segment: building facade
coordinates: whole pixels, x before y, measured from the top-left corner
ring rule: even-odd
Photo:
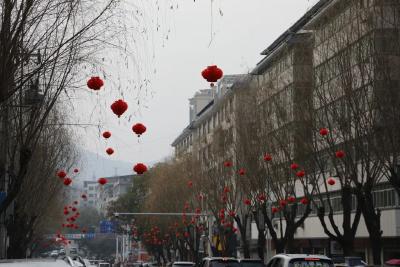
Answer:
[[[382,247],[381,258],[385,260],[395,257],[400,251],[397,245],[400,240],[400,201],[398,195],[385,176],[383,168],[373,178],[365,176],[361,170],[371,171],[364,161],[371,154],[369,147],[374,142],[365,136],[374,135],[376,128],[391,123],[381,120],[389,116],[385,106],[396,97],[400,97],[395,91],[399,91],[400,67],[399,49],[400,31],[400,1],[354,0],[321,0],[265,50],[261,53],[264,57],[253,70],[251,74],[231,80],[229,87],[209,94],[215,96],[196,116],[192,115],[190,124],[173,143],[178,158],[186,154],[198,158],[206,168],[210,161],[218,166],[227,159],[239,164],[243,162],[240,158],[244,152],[236,143],[245,138],[256,153],[268,152],[274,155],[274,176],[277,183],[291,175],[288,166],[293,162],[299,163],[312,171],[315,183],[322,185],[318,195],[322,202],[329,200],[336,225],[342,226],[343,216],[341,186],[351,168],[345,164],[353,163],[356,177],[354,184],[365,183],[364,179],[372,179],[375,185],[372,194],[374,206],[381,212]],[[318,201],[312,204],[312,211],[304,223],[295,233],[294,253],[321,253],[333,256],[344,252],[336,242],[327,236],[317,215]],[[372,254],[367,225],[362,217],[357,228],[354,251],[368,262],[372,262]],[[350,160],[339,163],[330,157],[331,149],[345,149]],[[329,127],[332,143],[325,142],[314,132],[323,127]],[[253,105],[246,105],[247,109],[253,109],[244,121],[239,111],[247,100]],[[335,176],[338,183],[328,188],[323,188],[324,179]],[[297,198],[305,196],[304,188],[298,183],[294,183]],[[224,153],[217,155],[213,148],[216,142],[222,144]],[[257,134],[242,134],[244,128],[253,130],[252,123],[256,124]],[[356,201],[353,195],[351,199],[352,219],[355,213]],[[253,222],[251,237],[256,240],[258,233]],[[285,222],[281,225],[275,221],[274,226],[277,232],[285,227]],[[273,253],[275,246],[268,244],[268,255]],[[390,154],[394,151],[400,147],[391,147]],[[215,139],[218,132],[224,138]],[[304,210],[300,210],[296,216],[301,216]],[[389,94],[391,98],[381,97]],[[248,97],[254,93],[255,98]],[[329,231],[335,231],[331,226]],[[223,79],[220,83],[223,88]]]

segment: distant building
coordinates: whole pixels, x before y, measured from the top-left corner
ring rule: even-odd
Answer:
[[[96,208],[99,212],[104,213],[107,209],[111,202],[115,201],[121,196],[127,193],[132,186],[132,181],[133,175],[127,175],[123,176],[106,177],[108,183],[102,186],[95,181],[84,181],[84,191],[88,197],[87,203],[84,205]]]

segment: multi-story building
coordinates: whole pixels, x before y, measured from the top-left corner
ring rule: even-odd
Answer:
[[[230,90],[235,82],[244,77],[244,75],[226,75],[219,81],[218,85],[209,89],[203,89],[196,93],[193,98],[190,99],[190,119],[189,124],[177,138],[173,141],[172,145],[175,149],[176,156],[180,157],[188,153],[196,153],[199,159],[209,153],[208,149],[211,141],[210,137],[214,129],[222,125],[224,129],[229,128],[230,122],[229,118],[233,112],[233,95],[231,90]],[[193,151],[194,147],[196,151]]]
[[[97,203],[97,191],[98,183],[95,181],[84,181],[83,189],[87,196],[87,202],[84,203],[85,206],[96,207]]]
[[[365,118],[364,114],[370,114],[371,103],[387,104],[379,97],[384,92],[398,91],[400,72],[399,64],[400,16],[400,1],[354,0],[321,0],[265,50],[261,53],[264,57],[251,73],[252,77],[243,78],[229,86],[230,90],[221,91],[222,98],[218,99],[218,89],[213,99],[197,114],[196,118],[172,144],[175,148],[177,158],[189,152],[200,160],[209,161],[227,160],[230,156],[233,161],[238,161],[237,149],[231,149],[238,140],[238,129],[244,126],[234,112],[241,106],[251,87],[256,91],[253,122],[262,126],[256,140],[251,140],[263,151],[272,153],[284,170],[282,178],[288,177],[290,163],[295,161],[314,170],[313,166],[305,158],[311,153],[318,154],[324,167],[314,174],[321,179],[330,176],[340,175],[339,171],[345,172],[344,166],[333,166],[332,160],[326,157],[327,146],[322,144],[311,130],[329,126],[334,142],[334,146],[345,148],[351,156],[357,155],[352,142],[358,142],[355,137],[355,126],[358,122],[353,116],[349,116],[352,108],[341,100],[348,94],[360,94],[356,99],[357,107]],[[381,214],[382,245],[382,259],[386,260],[400,252],[397,245],[400,240],[400,200],[394,189],[385,178],[378,177],[376,185],[372,193],[374,204]],[[317,215],[317,206],[313,204],[311,213],[302,226],[296,232],[293,247],[298,252],[309,253],[342,254],[341,248],[327,236]],[[356,232],[354,252],[372,263],[372,254],[368,229],[362,218]],[[328,189],[336,224],[340,226],[343,221],[340,182]],[[224,156],[216,156],[211,146],[215,141],[215,132],[223,130]],[[340,116],[344,116],[344,124],[349,123],[348,131],[340,128]],[[251,237],[257,238],[257,229],[253,224]],[[368,129],[375,127],[376,120],[371,120]],[[353,218],[356,202],[353,195]],[[274,223],[278,233],[280,224]],[[328,113],[329,108],[337,113]],[[362,163],[355,162],[361,168]]]
[[[115,201],[122,195],[127,193],[132,186],[132,175],[127,175],[123,176],[107,177],[107,184],[103,185],[103,186],[94,181],[84,181],[84,191],[87,195],[88,199],[84,204],[95,208],[102,213],[106,212],[107,208],[111,202]]]

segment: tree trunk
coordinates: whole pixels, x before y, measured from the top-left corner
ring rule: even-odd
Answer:
[[[365,222],[369,235],[369,240],[370,240],[373,257],[373,261],[374,265],[381,265],[382,236],[381,223],[380,224],[381,213],[379,209],[375,209],[373,201],[372,189],[366,187],[363,191],[359,192],[360,196],[361,207]]]
[[[258,233],[257,248],[258,255],[260,259],[264,262],[265,256],[264,251],[265,253],[266,239],[265,234],[263,230],[258,229]]]
[[[283,244],[284,243],[278,240],[273,240],[275,245],[276,252],[277,254],[282,253],[286,252],[284,251],[285,245]]]

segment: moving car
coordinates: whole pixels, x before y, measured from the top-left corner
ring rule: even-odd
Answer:
[[[172,265],[172,267],[194,267],[195,265],[195,263],[194,262],[190,262],[176,261],[178,262],[174,262]]]
[[[271,258],[266,267],[334,267],[333,261],[329,258],[323,255],[296,254],[278,254]]]
[[[238,260],[234,258],[230,258],[214,257],[208,257],[203,259],[201,264],[200,267],[240,267],[240,264]]]

